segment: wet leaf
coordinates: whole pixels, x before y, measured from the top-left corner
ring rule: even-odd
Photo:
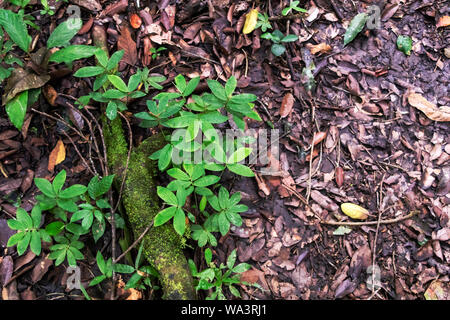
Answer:
[[[21,68],[15,68],[11,76],[8,80],[4,90],[3,101],[3,106],[21,92],[31,89],[39,88],[45,85],[50,79],[50,75],[38,75],[30,72]]]
[[[358,219],[363,220],[367,218],[369,213],[368,210],[358,205],[351,203],[344,203],[342,204],[341,205],[341,209],[343,213],[350,217],[354,219]]]
[[[258,18],[258,9],[252,9],[246,16],[246,17],[243,29],[243,34],[248,34],[252,32],[256,27],[257,22]]]
[[[345,46],[349,43],[354,40],[354,39],[362,30],[369,16],[365,13],[359,13],[354,17],[350,23],[348,28],[344,36],[344,46]]]
[[[49,158],[48,167],[49,172],[53,172],[56,165],[64,161],[66,156],[66,152],[65,147],[62,141],[63,140],[58,140],[58,141],[55,147],[50,154]]]
[[[445,122],[450,121],[450,107],[446,106],[443,106],[439,108],[434,104],[430,102],[426,99],[420,94],[412,92],[408,96],[408,100],[409,104],[423,112],[429,119],[436,121]]]
[[[412,44],[412,39],[408,36],[399,35],[397,39],[397,46],[399,50],[403,52],[407,55],[409,55],[411,54]]]

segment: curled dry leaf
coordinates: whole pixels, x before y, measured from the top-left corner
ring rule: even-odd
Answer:
[[[443,106],[439,108],[434,104],[430,102],[420,94],[412,92],[408,96],[408,100],[409,104],[423,112],[429,119],[436,121],[445,122],[450,121],[450,107],[446,106]]]
[[[48,102],[51,106],[56,106],[56,99],[58,95],[58,94],[54,88],[50,85],[48,84],[44,86],[43,91],[44,96]]]
[[[363,220],[367,218],[369,213],[370,212],[366,209],[358,205],[351,203],[345,203],[341,204],[341,209],[343,213],[350,217],[354,219],[358,219]]]
[[[291,93],[287,93],[283,98],[280,110],[280,114],[281,118],[285,118],[286,117],[291,113],[294,103],[294,97]]]
[[[52,172],[54,171],[54,167],[65,160],[66,154],[65,147],[62,141],[63,140],[58,140],[58,141],[55,147],[50,154],[49,159],[48,165],[48,169],[51,173]]]
[[[118,39],[118,43],[117,44],[118,50],[124,50],[124,54],[122,60],[123,61],[132,66],[136,64],[138,60],[136,44],[136,42],[132,39],[130,30],[128,27],[124,26],[125,27],[122,27],[120,35]]]
[[[255,28],[257,23],[258,15],[258,9],[252,9],[246,16],[246,17],[243,29],[243,34],[248,34],[252,32]]]
[[[312,54],[314,55],[318,53],[322,54],[331,52],[332,50],[331,46],[324,42],[316,45],[314,45],[309,43],[306,45]]]

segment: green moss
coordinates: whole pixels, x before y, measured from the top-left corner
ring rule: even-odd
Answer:
[[[147,157],[165,144],[163,136],[155,135],[146,140],[137,148],[131,154],[122,196],[124,208],[135,237],[139,237],[160,210],[154,182],[154,177],[157,173],[156,163]],[[158,270],[161,276],[160,280],[164,291],[164,298],[169,299],[195,299],[195,292],[192,277],[185,257],[182,251],[182,244],[180,236],[176,233],[171,224],[167,224],[159,227],[153,227],[144,237],[144,247],[143,254],[152,265]],[[128,149],[119,117],[111,122],[103,120],[104,127],[103,131],[107,148],[108,162],[113,172],[117,175],[115,181],[116,188],[120,188],[127,157]]]

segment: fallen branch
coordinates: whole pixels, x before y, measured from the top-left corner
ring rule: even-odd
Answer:
[[[377,221],[355,222],[348,222],[328,221],[321,221],[322,224],[332,225],[343,226],[364,226],[368,225],[387,224],[391,224],[400,222],[411,218],[419,212],[416,210],[405,216],[396,218],[394,219],[381,220]]]

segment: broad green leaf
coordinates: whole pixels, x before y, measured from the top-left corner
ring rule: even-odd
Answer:
[[[24,91],[11,100],[6,103],[6,111],[11,122],[18,130],[21,130],[25,117],[27,109],[28,101],[28,90]]]
[[[286,35],[286,36],[282,38],[281,42],[294,42],[298,40],[298,36],[293,34],[290,34]]]
[[[171,144],[167,144],[161,151],[160,155],[159,153],[158,168],[160,171],[164,171],[169,165],[171,161],[173,151],[173,147]]]
[[[189,176],[184,172],[181,170],[177,168],[172,168],[168,170],[167,173],[172,177],[179,180],[186,181],[190,180]]]
[[[233,272],[237,273],[241,273],[246,271],[250,269],[251,267],[251,265],[246,263],[241,263],[239,264],[232,269],[233,271]]]
[[[77,70],[74,74],[75,77],[90,77],[95,76],[101,74],[105,71],[103,67],[97,66],[87,66],[89,67],[84,67]]]
[[[35,178],[34,181],[35,184],[42,193],[48,197],[53,198],[56,196],[55,192],[54,192],[52,184],[47,180],[42,178]]]
[[[167,203],[171,205],[176,206],[178,205],[178,201],[177,198],[173,192],[166,188],[161,186],[158,186],[157,189],[157,193],[160,198]]]
[[[207,83],[210,89],[214,96],[223,101],[227,101],[227,97],[226,92],[223,86],[216,80],[207,80]]]
[[[68,45],[70,41],[78,32],[82,26],[82,20],[79,18],[69,18],[69,19],[58,25],[49,37],[47,43],[47,48],[50,49],[56,47],[64,47]]]
[[[60,221],[56,221],[51,223],[46,226],[45,230],[50,236],[54,236],[59,234],[64,228],[66,226]]]
[[[169,207],[159,212],[154,219],[154,226],[156,227],[164,224],[174,216],[177,210],[177,208],[175,207]]]
[[[27,212],[23,209],[19,207],[16,211],[16,218],[19,222],[23,224],[24,227],[28,229],[32,229],[33,227],[33,223],[32,219]]]
[[[128,92],[128,87],[125,83],[119,76],[113,75],[108,75],[108,80],[119,90],[123,92]]]
[[[236,163],[237,164],[229,164],[227,167],[230,171],[236,174],[247,177],[254,177],[254,174],[252,170],[248,167],[244,165]]]
[[[115,272],[129,274],[134,272],[135,270],[132,266],[123,264],[118,264],[118,263],[113,265],[113,269]]]
[[[39,232],[35,230],[34,229],[31,233],[30,248],[33,253],[37,255],[40,255],[41,251],[41,240]]]
[[[237,85],[237,81],[235,77],[233,76],[231,76],[227,81],[225,85],[225,92],[227,96],[227,97],[231,97],[231,96],[235,90]]]
[[[212,260],[212,252],[210,248],[206,248],[208,249],[205,249],[205,260],[208,266],[211,264]]]
[[[117,51],[112,55],[107,64],[107,70],[110,71],[117,67],[118,64],[122,58],[125,52],[124,50],[119,50],[121,51]]]
[[[28,52],[31,42],[31,36],[28,35],[27,27],[21,16],[9,10],[0,9],[0,24],[8,34],[12,41],[18,45],[23,51]]]
[[[234,266],[236,261],[237,255],[236,249],[234,249],[230,254],[227,259],[227,262],[226,262],[228,269],[233,269],[233,265]]]
[[[93,46],[83,45],[71,45],[71,46],[61,49],[52,54],[49,61],[59,63],[70,63],[75,60],[87,58],[93,56],[95,52],[98,48]]]
[[[108,104],[105,112],[108,119],[113,120],[117,117],[118,107],[115,101],[110,101]]]
[[[210,175],[203,177],[193,182],[194,186],[201,187],[206,187],[212,185],[216,183],[220,180],[220,177],[218,176],[213,175]]]
[[[13,234],[9,239],[8,238],[7,247],[11,247],[15,245],[25,237],[26,232],[20,232]]]
[[[73,198],[79,196],[83,194],[87,191],[87,187],[79,184],[75,184],[77,185],[73,185],[62,191],[59,195],[60,198],[67,199]]]
[[[187,85],[186,80],[183,75],[179,74],[174,78],[175,84],[175,85],[179,91],[182,95],[185,90]]]
[[[354,40],[357,35],[362,31],[366,22],[369,16],[365,13],[359,13],[352,19],[344,35],[344,46],[345,46],[349,43]]]
[[[27,232],[23,238],[17,243],[17,251],[19,255],[22,255],[26,250],[30,242],[31,238],[31,232]]]
[[[176,212],[174,216],[174,221],[173,223],[175,231],[181,236],[184,234],[185,230],[185,216],[184,212],[181,208],[177,208]]]
[[[60,192],[66,180],[66,172],[67,171],[63,170],[56,175],[52,183],[53,189],[56,195],[57,194]]]
[[[183,93],[182,93],[184,97],[187,97],[193,93],[197,87],[199,83],[200,79],[200,77],[195,77],[189,81],[187,85],[183,91]]]
[[[227,164],[232,164],[240,162],[247,158],[248,156],[252,151],[252,149],[250,148],[241,147],[230,155],[230,156],[227,160]]]

